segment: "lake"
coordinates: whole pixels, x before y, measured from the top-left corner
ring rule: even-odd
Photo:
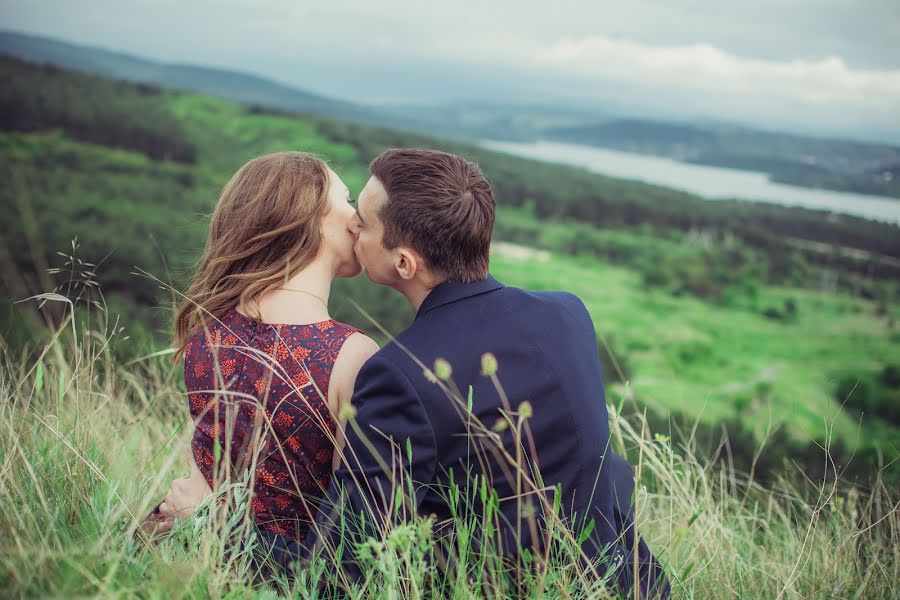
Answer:
[[[712,200],[730,198],[820,209],[892,223],[900,225],[900,200],[887,197],[799,187],[771,182],[765,173],[683,163],[670,159],[575,144],[541,141],[527,143],[490,140],[482,140],[480,144],[488,149],[533,159],[582,167],[594,172],[613,177],[636,180],[686,191]]]

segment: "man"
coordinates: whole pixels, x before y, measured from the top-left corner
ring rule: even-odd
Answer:
[[[564,292],[532,292],[505,286],[489,275],[489,251],[496,210],[491,187],[477,165],[450,154],[419,148],[386,151],[371,163],[371,177],[358,199],[358,237],[355,250],[371,281],[400,291],[417,311],[414,323],[368,360],[359,373],[352,401],[355,414],[346,427],[347,447],[306,546],[334,548],[342,537],[346,567],[352,570],[352,543],[387,526],[408,511],[434,516],[437,532],[453,536],[450,491],[454,483],[462,487],[465,506],[482,516],[487,497],[466,487],[474,483],[496,491],[496,532],[477,531],[475,543],[521,563],[539,561],[550,550],[544,532],[553,518],[585,541],[581,549],[599,577],[609,576],[619,591],[631,596],[636,563],[643,597],[651,590],[668,596],[668,582],[644,543],[635,544],[631,500],[633,481],[630,466],[609,449],[608,421],[596,335],[587,310],[577,297]],[[367,521],[355,537],[334,509]],[[554,510],[554,496],[559,492],[561,501]]]

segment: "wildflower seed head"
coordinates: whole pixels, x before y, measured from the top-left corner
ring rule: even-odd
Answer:
[[[452,374],[452,368],[449,362],[443,358],[439,358],[435,360],[434,368],[434,372],[437,377],[442,380],[447,381],[449,380]]]
[[[496,373],[498,369],[498,363],[496,357],[491,353],[489,352],[482,355],[481,363],[482,367],[482,376],[490,376]]]
[[[533,414],[533,409],[531,403],[527,401],[523,401],[519,406],[518,412],[520,416],[524,419],[530,418]]]
[[[346,420],[354,419],[357,413],[356,409],[351,403],[347,403],[342,406],[340,410],[339,415],[341,419]]]

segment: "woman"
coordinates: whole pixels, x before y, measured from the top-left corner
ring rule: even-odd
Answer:
[[[184,355],[185,378],[191,414],[196,424],[189,455],[192,475],[175,481],[158,512],[167,519],[188,514],[217,486],[251,471],[253,519],[261,531],[301,542],[338,461],[343,429],[337,418],[350,399],[358,369],[378,349],[376,344],[354,328],[331,319],[328,312],[329,291],[334,277],[355,277],[362,269],[354,253],[354,213],[346,186],[322,161],[306,153],[282,152],[257,158],[244,165],[225,187],[212,216],[207,244],[200,266],[175,322],[175,348]]]

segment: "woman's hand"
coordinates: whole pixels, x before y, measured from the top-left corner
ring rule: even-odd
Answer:
[[[194,512],[196,508],[212,491],[208,483],[195,462],[191,448],[187,447],[187,461],[190,468],[190,476],[173,481],[164,501],[160,505],[160,513],[167,519],[187,517]]]

